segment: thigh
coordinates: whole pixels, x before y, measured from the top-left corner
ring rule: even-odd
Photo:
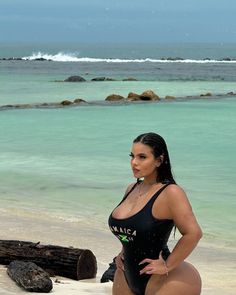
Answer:
[[[112,292],[113,295],[134,295],[134,294],[130,289],[125,278],[124,273],[122,270],[117,269],[115,273],[114,278]]]
[[[168,276],[157,276],[153,275],[150,279],[147,286],[146,290],[145,295],[187,295],[185,294],[192,295],[200,295],[201,291],[201,279],[199,274],[195,268],[189,263],[184,262],[174,270],[170,272]]]

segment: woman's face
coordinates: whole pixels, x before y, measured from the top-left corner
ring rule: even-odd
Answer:
[[[153,179],[155,180],[157,176],[157,167],[159,167],[161,163],[160,158],[155,158],[152,151],[152,148],[147,145],[140,143],[134,143],[132,147],[132,150],[130,155],[131,157],[131,167],[133,171],[134,177],[139,178]]]

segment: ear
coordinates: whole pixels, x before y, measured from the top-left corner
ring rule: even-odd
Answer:
[[[156,166],[157,168],[160,167],[164,160],[164,156],[162,155],[160,155],[156,160]]]

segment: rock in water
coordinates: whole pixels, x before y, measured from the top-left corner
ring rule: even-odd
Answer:
[[[160,97],[151,90],[147,90],[145,91],[140,95],[140,99],[143,100],[149,100],[151,101],[156,100],[160,100]]]
[[[79,76],[72,76],[68,77],[68,78],[63,81],[65,82],[85,82],[86,81],[83,77]]]
[[[108,101],[120,101],[124,100],[124,97],[117,94],[112,94],[108,96],[107,96],[105,100]]]

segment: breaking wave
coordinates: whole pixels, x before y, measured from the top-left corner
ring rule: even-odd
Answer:
[[[104,58],[82,57],[78,57],[76,53],[72,53],[68,54],[61,52],[58,53],[54,55],[46,53],[40,52],[36,52],[38,53],[34,53],[30,56],[22,57],[23,60],[45,60],[59,62],[93,62],[122,63],[149,63],[147,62],[154,63],[236,63],[236,59],[224,59],[220,60],[210,59],[207,58],[198,60],[196,59],[170,58],[153,59],[153,58],[130,59],[110,58]]]

